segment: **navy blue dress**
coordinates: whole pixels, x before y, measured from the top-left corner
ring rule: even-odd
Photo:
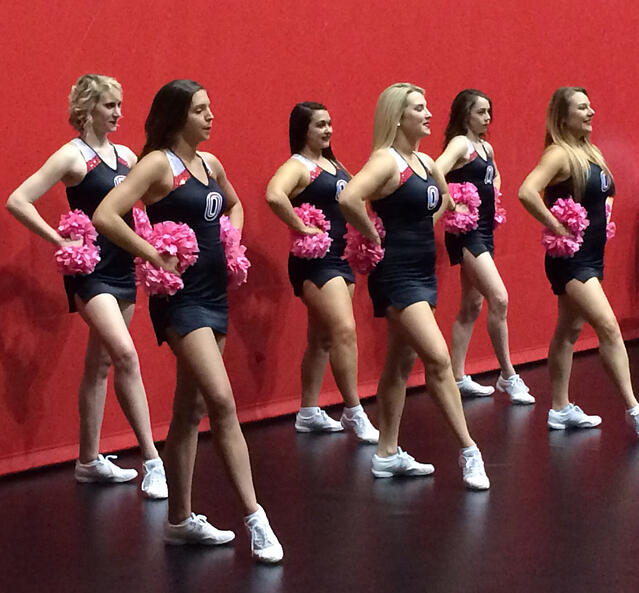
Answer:
[[[372,207],[382,220],[386,233],[383,243],[385,251],[383,260],[375,267],[368,280],[369,293],[373,304],[375,317],[384,317],[387,309],[391,305],[401,310],[416,302],[425,301],[435,308],[437,300],[437,281],[435,273],[436,248],[433,224],[433,215],[441,206],[441,196],[438,188],[430,173],[425,180],[414,172],[396,151],[390,149],[400,168],[401,184],[395,191],[384,198],[370,202]]]
[[[470,161],[460,168],[450,171],[446,177],[447,183],[472,183],[477,188],[480,199],[478,227],[466,233],[460,234],[445,233],[445,243],[451,265],[456,265],[462,262],[464,246],[475,257],[485,252],[489,252],[493,257],[494,251],[493,232],[495,208],[494,185],[495,165],[493,160],[486,149],[487,159],[481,158],[468,138],[469,152],[468,157]]]
[[[581,247],[571,258],[560,258],[552,257],[546,254],[545,261],[545,270],[554,294],[560,295],[565,293],[565,286],[570,280],[575,279],[584,282],[593,277],[603,280],[603,266],[607,224],[605,207],[607,198],[614,196],[615,192],[614,184],[610,178],[597,164],[591,163],[581,204],[587,211],[587,216],[590,224],[585,230]],[[545,198],[546,203],[550,208],[558,198],[574,197],[572,178],[565,181],[546,188]]]
[[[220,237],[219,219],[226,209],[226,199],[208,167],[202,158],[209,179],[206,185],[190,174],[181,160],[172,151],[164,150],[174,175],[174,188],[166,197],[155,203],[147,206],[148,217],[152,224],[162,221],[170,221],[187,224],[194,232],[198,242],[199,252],[197,261],[181,275],[185,287],[173,295],[152,295],[149,299],[150,316],[159,345],[166,340],[166,329],[170,327],[181,337],[201,327],[211,327],[215,332],[226,334],[228,322],[227,279],[225,252]]]
[[[328,281],[335,277],[341,276],[348,282],[355,283],[355,276],[348,262],[342,258],[345,246],[346,222],[339,208],[338,195],[349,180],[348,174],[340,168],[336,166],[336,173],[332,174],[301,155],[292,156],[305,164],[309,170],[311,183],[292,200],[293,207],[299,207],[302,203],[307,203],[321,210],[331,224],[329,235],[332,239],[331,245],[324,257],[310,259],[300,258],[289,254],[288,267],[289,278],[296,296],[302,297],[304,281],[308,279],[320,288]]]
[[[106,293],[125,301],[135,302],[136,294],[134,257],[102,235],[98,235],[96,242],[100,249],[100,259],[93,272],[87,275],[64,276],[64,284],[70,312],[77,311],[74,298],[76,294],[85,303],[98,294]],[[81,183],[65,188],[70,209],[80,209],[90,218],[108,192],[125,178],[129,170],[128,163],[118,156],[115,147],[116,169],[110,168],[90,146],[77,137],[71,141],[80,151],[87,165],[87,172]],[[133,219],[130,211],[123,217],[127,224],[133,229]]]

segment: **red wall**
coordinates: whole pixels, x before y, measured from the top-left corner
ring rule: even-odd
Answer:
[[[193,77],[208,88],[216,118],[211,140],[204,148],[219,155],[246,208],[245,239],[253,265],[248,286],[231,296],[231,320],[226,361],[243,421],[294,411],[298,403],[300,362],[304,346],[305,311],[289,287],[286,272],[287,231],[270,213],[263,197],[266,181],[287,155],[287,118],[293,103],[304,99],[326,102],[334,121],[334,150],[347,167],[357,171],[369,154],[374,106],[379,92],[393,81],[409,80],[426,88],[434,131],[421,148],[437,157],[450,101],[463,87],[478,87],[493,97],[495,117],[490,134],[502,176],[508,223],[497,234],[497,261],[510,292],[510,334],[515,363],[544,358],[553,327],[556,304],[543,275],[539,225],[527,216],[516,200],[517,187],[541,154],[545,105],[556,86],[573,84],[588,87],[596,111],[594,140],[602,148],[616,177],[619,197],[614,214],[619,233],[609,247],[605,285],[627,338],[638,336],[635,238],[639,211],[632,195],[639,182],[633,143],[639,119],[634,103],[639,62],[635,46],[639,17],[634,0],[539,2],[533,8],[502,0],[406,2],[349,0],[332,5],[302,0],[263,3],[243,0],[174,2],[168,0],[61,4],[36,0],[27,3],[7,2],[0,22],[2,90],[0,195],[6,196],[73,132],[66,123],[66,99],[72,82],[84,72],[113,74],[123,84],[125,118],[114,140],[140,149],[143,121],[155,90],[172,78]],[[0,474],[75,457],[77,438],[76,396],[87,332],[81,320],[66,313],[61,280],[54,270],[51,247],[3,213],[0,242]],[[155,347],[144,298],[140,297],[132,327],[148,391],[156,437],[163,439],[169,419],[173,385],[173,360],[167,348]],[[374,393],[384,354],[384,321],[374,321],[364,281],[359,283],[356,296],[362,396]],[[459,300],[458,274],[447,266],[440,234],[438,319],[448,339]],[[110,396],[103,431],[103,450],[133,445],[133,437],[114,399]],[[468,367],[471,372],[496,367],[481,317],[471,348]],[[38,203],[41,212],[52,224],[66,208],[63,187],[56,187]],[[339,401],[333,381],[327,377],[323,402]],[[593,333],[587,331],[579,347],[594,347]],[[538,393],[541,407],[548,395]],[[424,381],[418,372],[413,383]]]

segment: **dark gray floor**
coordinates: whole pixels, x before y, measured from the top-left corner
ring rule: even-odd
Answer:
[[[636,592],[639,588],[639,442],[625,422],[623,409],[594,352],[575,357],[572,390],[576,401],[588,412],[603,416],[602,428],[579,432],[548,432],[545,425],[548,401],[546,367],[541,365],[526,367],[521,372],[540,402],[534,407],[512,407],[503,396],[464,402],[472,433],[483,451],[492,484],[490,492],[470,493],[462,487],[455,442],[429,397],[420,389],[409,395],[402,430],[402,446],[419,459],[436,464],[434,478],[375,481],[369,470],[373,447],[360,445],[347,435],[295,435],[291,417],[246,426],[258,493],[284,546],[286,557],[281,567],[256,566],[250,559],[241,513],[207,435],[202,437],[196,471],[194,510],[207,515],[216,526],[237,530],[235,544],[217,549],[165,547],[161,539],[166,503],[143,501],[135,485],[101,486],[75,484],[69,464],[0,479],[0,593],[77,593],[296,592],[491,592]],[[124,466],[140,463],[134,451],[120,455]],[[639,343],[629,344],[633,366],[639,365]],[[375,403],[370,401],[367,408],[374,419]],[[495,373],[481,379],[495,381]]]

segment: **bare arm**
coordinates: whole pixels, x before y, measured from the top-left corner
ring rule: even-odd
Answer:
[[[459,164],[460,167],[464,160],[464,156],[466,155],[468,145],[465,136],[456,136],[449,142],[444,151],[436,160],[436,164],[441,173],[444,177]]]
[[[57,231],[42,218],[33,204],[59,181],[65,181],[71,184],[80,182],[86,173],[86,166],[79,151],[70,144],[65,144],[44,163],[41,168],[22,183],[9,197],[7,203],[7,208],[12,215],[28,229],[56,246],[77,244],[79,241],[71,241],[60,236]]]
[[[266,200],[271,209],[289,228],[298,233],[305,234],[314,234],[320,231],[314,227],[307,227],[296,213],[291,203],[291,199],[309,185],[310,179],[309,173],[304,164],[292,159],[282,165],[275,174],[268,184],[266,191]]]
[[[339,195],[339,206],[346,220],[368,239],[379,245],[381,241],[379,235],[376,230],[366,211],[365,202],[382,198],[391,193],[390,188],[394,181],[398,184],[399,174],[395,161],[388,151],[378,150],[372,154],[369,160],[364,166],[347,184]]]
[[[123,216],[130,211],[137,201],[141,200],[146,204],[151,204],[165,197],[172,190],[172,176],[169,164],[164,154],[159,151],[154,151],[142,159],[131,171],[123,181],[107,194],[94,213],[93,222],[99,232],[127,251],[171,272],[177,273],[177,258],[160,253],[145,240],[134,232],[124,221]]]
[[[242,204],[233,186],[228,179],[221,163],[215,156],[209,153],[202,153],[202,154],[213,173],[216,181],[222,190],[226,199],[227,207],[225,214],[229,216],[230,222],[238,229],[242,231],[244,223],[244,213]]]
[[[526,178],[519,190],[518,196],[524,207],[540,222],[558,235],[567,235],[571,233],[558,221],[545,204],[541,196],[541,192],[554,181],[559,181],[569,178],[569,165],[567,156],[562,149],[556,146],[550,146],[543,154],[538,164]]]

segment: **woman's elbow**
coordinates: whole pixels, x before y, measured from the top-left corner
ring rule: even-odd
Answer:
[[[101,234],[105,234],[108,232],[109,224],[109,218],[102,207],[98,206],[92,217],[92,222],[97,231]]]

